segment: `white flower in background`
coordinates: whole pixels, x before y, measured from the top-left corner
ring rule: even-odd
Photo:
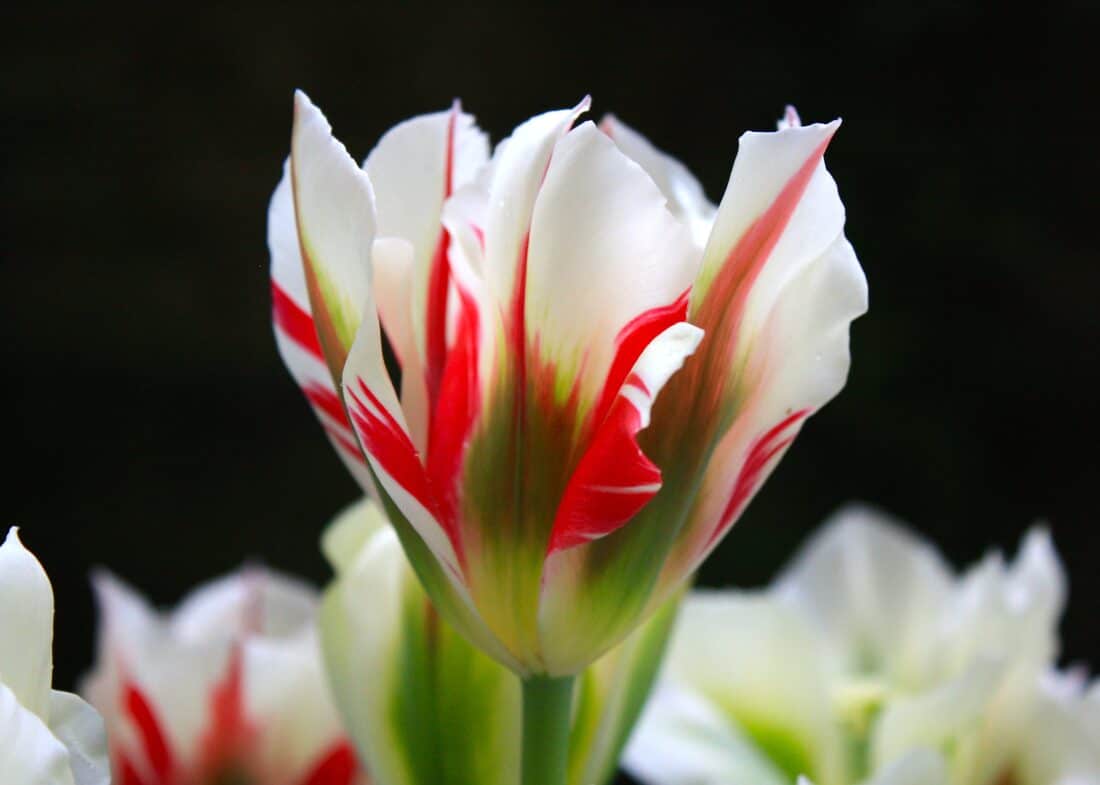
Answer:
[[[246,568],[196,589],[170,614],[158,613],[140,596],[109,574],[96,574],[94,582],[101,610],[98,659],[82,690],[106,718],[116,785],[349,785],[362,781],[356,757],[340,726],[324,678],[315,628],[316,596],[311,588],[262,568]]]
[[[103,723],[95,711],[74,694],[51,690],[54,601],[51,584],[41,565],[20,541],[16,529],[11,528],[0,550],[0,781],[5,785],[106,785],[110,780]]]
[[[1067,785],[1071,780],[1045,779],[1024,772],[1055,771],[1050,761],[1024,762],[1024,752],[1039,735],[1035,717],[1043,698],[1037,688],[1057,654],[1057,623],[1064,597],[1064,575],[1045,531],[1030,532],[1011,566],[995,553],[957,577],[934,549],[879,513],[855,506],[840,512],[807,544],[791,566],[765,592],[698,591],[687,599],[671,647],[662,683],[627,751],[627,766],[645,782],[657,785],[721,785],[744,782],[756,785],[791,785],[803,774],[819,785],[909,785]]]
[[[404,554],[396,534],[377,505],[366,500],[347,509],[326,531],[322,546],[338,575],[324,595],[320,617],[322,643],[336,701],[377,785],[520,785],[521,686],[515,674],[469,642],[436,612]],[[676,609],[675,596],[636,631],[579,676],[574,698],[567,782],[571,785],[599,785],[613,776],[621,749],[652,685]]]

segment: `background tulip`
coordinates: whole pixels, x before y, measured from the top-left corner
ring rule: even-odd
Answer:
[[[625,636],[678,589],[735,520],[811,414],[842,387],[848,367],[848,323],[866,308],[866,281],[843,232],[844,210],[821,156],[839,123],[801,127],[792,113],[781,132],[745,135],[722,203],[715,209],[687,170],[616,119],[574,125],[589,104],[539,115],[522,124],[488,157],[484,136],[459,109],[407,120],[387,133],[360,169],[336,140],[321,113],[299,92],[288,169],[271,202],[269,225],[276,333],[283,356],[341,454],[367,490],[378,494],[420,579],[442,613],[489,654],[523,675],[574,675]],[[396,391],[385,362],[383,335],[402,371]]]
[[[103,722],[93,708],[71,693],[51,690],[54,599],[49,579],[39,562],[20,542],[16,528],[11,528],[0,548],[0,774],[5,785],[108,785],[110,778]]]
[[[766,592],[696,592],[689,598],[671,646],[664,685],[650,705],[627,754],[627,766],[652,785],[719,784],[751,771],[753,783],[792,783],[802,774],[822,785],[862,782],[973,785],[1028,781],[1014,779],[1022,749],[1034,740],[1039,683],[1057,652],[1057,623],[1065,595],[1061,569],[1045,531],[1033,530],[1010,566],[995,553],[956,578],[935,550],[877,512],[851,507],[833,518]]]
[[[348,509],[325,532],[324,549],[338,575],[324,596],[320,620],[323,646],[335,698],[347,725],[377,785],[520,785],[521,693],[518,677],[467,641],[437,614],[414,574],[393,531],[376,504],[366,500]],[[618,647],[596,662],[579,679],[572,714],[568,779],[569,785],[596,785],[607,781],[615,770],[619,754],[655,676],[675,610],[673,601]]]
[[[195,589],[171,614],[156,613],[143,598],[105,572],[94,579],[101,615],[97,663],[82,689],[107,720],[116,785],[221,785],[229,782],[256,785],[361,785],[365,782],[333,708],[322,671],[314,624],[316,599],[312,590],[298,582],[261,568],[249,567]]]

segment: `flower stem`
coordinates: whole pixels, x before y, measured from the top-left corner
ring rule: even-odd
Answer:
[[[557,677],[533,676],[522,680],[523,723],[522,760],[522,785],[566,785],[574,676]]]

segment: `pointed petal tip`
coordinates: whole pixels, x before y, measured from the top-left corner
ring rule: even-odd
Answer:
[[[15,546],[23,548],[24,547],[19,536],[19,527],[15,525],[9,527],[3,545],[7,545],[11,543]]]
[[[802,124],[800,116],[795,107],[791,104],[787,104],[784,109],[783,117],[779,121],[777,125],[779,130],[783,130],[787,128],[794,128],[801,127]]]

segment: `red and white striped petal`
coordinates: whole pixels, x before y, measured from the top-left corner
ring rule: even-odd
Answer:
[[[733,427],[723,437],[708,466],[698,502],[679,542],[670,557],[665,577],[670,584],[678,582],[677,576],[693,571],[742,512],[793,441],[806,418],[830,400],[844,385],[850,363],[849,346],[849,323],[868,308],[866,279],[851,246],[842,234],[820,255],[783,286],[764,325],[747,350],[759,361],[753,371],[756,381]]]
[[[335,382],[339,380],[345,360],[358,328],[366,313],[364,307],[371,286],[370,253],[375,234],[375,207],[370,180],[332,135],[331,128],[324,116],[299,90],[295,96],[295,111],[290,170],[297,225],[305,273],[305,279],[318,339]]]
[[[288,160],[283,177],[272,196],[269,208],[267,234],[271,263],[272,317],[277,346],[284,363],[303,392],[339,456],[361,487],[373,493],[373,484],[342,404],[337,394],[331,373],[326,364],[311,311],[296,222]]]
[[[844,210],[833,181],[825,169],[822,155],[840,124],[839,120],[825,125],[817,124],[769,133],[748,132],[740,138],[738,154],[709,239],[700,273],[692,292],[691,314],[695,317],[710,299],[716,309],[742,306],[751,299],[748,312],[766,310],[782,286],[802,266],[819,257],[843,230]]]
[[[299,582],[260,568],[248,568],[197,588],[170,614],[156,613],[141,596],[107,574],[97,575],[94,581],[101,609],[99,650],[95,669],[83,687],[107,723],[119,785],[177,785],[182,782],[212,782],[235,770],[257,781],[350,785],[357,768],[327,694],[314,629],[316,599],[312,589]],[[329,780],[309,779],[316,776],[337,777]]]
[[[661,389],[698,345],[702,337],[702,330],[682,321],[666,329],[645,348],[621,387],[605,418],[592,439],[570,480],[557,513],[548,548],[548,558],[558,552],[606,535],[628,522],[657,492],[661,485],[661,471],[643,453],[636,441],[637,433],[648,426],[652,405]]]
[[[585,123],[566,134],[556,146],[533,210],[528,251],[525,311],[527,336],[538,364],[554,369],[553,380],[569,395],[575,382],[583,412],[596,403],[615,358],[616,338],[627,324],[643,313],[674,303],[689,287],[697,271],[697,252],[685,225],[668,211],[665,197],[646,172],[591,123]]]
[[[166,623],[139,594],[109,573],[97,573],[92,577],[100,614],[97,666],[80,690],[104,717],[116,765],[121,758],[140,777],[136,782],[168,783],[190,765],[187,756],[199,746],[208,718],[208,697],[226,669],[229,654],[227,642],[198,654],[195,649],[175,641]]]
[[[398,237],[410,243],[412,251],[408,300],[392,304],[385,302],[386,291],[378,290],[378,305],[384,319],[387,312],[400,311],[408,321],[417,358],[404,349],[403,372],[407,378],[412,370],[422,379],[403,381],[402,402],[410,415],[405,392],[416,399],[427,398],[429,411],[435,408],[447,355],[449,302],[452,294],[448,253],[450,239],[440,220],[443,204],[453,191],[470,182],[488,158],[488,141],[470,115],[462,113],[457,101],[452,110],[417,117],[402,123],[387,132],[363,164],[376,193],[379,237]]]
[[[681,162],[658,149],[645,137],[613,115],[607,114],[600,122],[600,129],[612,139],[623,153],[640,165],[650,176],[668,200],[669,210],[678,218],[689,226],[693,239],[701,250],[705,246],[718,208],[707,199],[700,183]]]
[[[343,390],[350,417],[362,447],[380,484],[443,566],[449,578],[458,586],[464,585],[460,558],[461,548],[454,520],[441,519],[439,501],[421,456],[414,444],[383,359],[379,322],[375,319],[363,319],[344,369]],[[373,297],[369,292],[365,308],[369,312],[374,309]]]
[[[382,237],[375,240],[372,252],[375,291],[377,297],[378,317],[401,368],[401,406],[406,418],[411,438],[418,452],[426,454],[428,446],[428,433],[431,413],[422,354],[418,347],[413,316],[415,265],[415,248],[409,241],[396,237]]]

